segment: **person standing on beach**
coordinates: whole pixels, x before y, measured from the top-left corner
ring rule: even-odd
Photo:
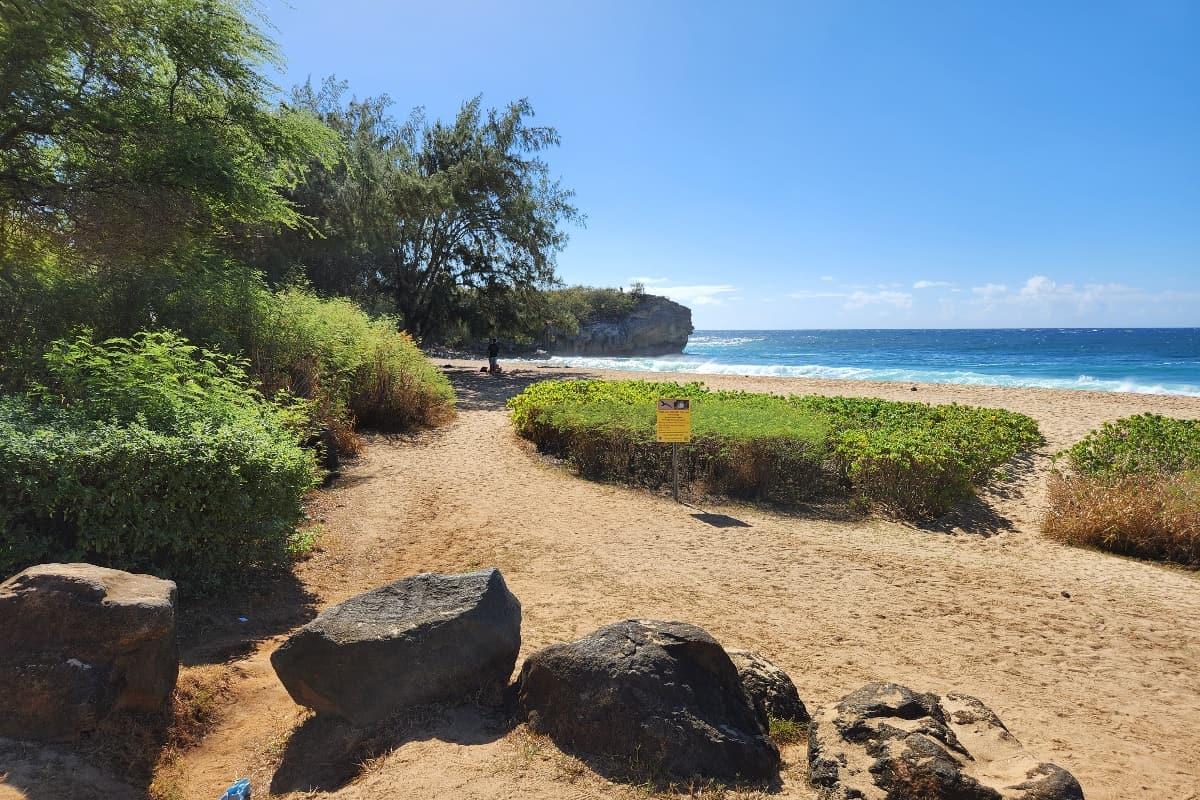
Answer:
[[[500,349],[497,340],[493,336],[489,341],[487,352],[489,363],[489,372],[494,373],[499,372],[498,357]]]

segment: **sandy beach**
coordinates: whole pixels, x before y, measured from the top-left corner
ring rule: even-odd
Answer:
[[[533,380],[594,372],[525,368],[497,376],[480,375],[477,362],[454,362],[449,371],[459,393],[459,417],[449,426],[410,437],[375,437],[332,489],[321,492],[311,515],[323,525],[319,551],[299,567],[297,584],[239,605],[250,625],[213,613],[184,649],[185,674],[228,668],[234,680],[214,731],[158,776],[183,798],[216,798],[234,777],[249,774],[257,787],[285,790],[308,779],[340,798],[644,798],[644,790],[610,782],[537,737],[473,710],[451,712],[421,724],[348,777],[326,780],[302,749],[307,714],[293,704],[272,672],[267,657],[289,631],[321,608],[384,582],[421,571],[455,572],[496,564],[524,606],[522,655],[630,616],[682,620],[703,626],[728,647],[755,648],[789,671],[810,709],[830,702],[871,680],[897,681],[922,691],[971,693],[990,705],[1029,749],[1075,773],[1091,800],[1200,797],[1200,773],[1200,574],[1064,546],[1045,540],[1037,531],[1050,455],[1105,420],[1145,411],[1200,418],[1200,399],[1065,391],[852,382],[700,376],[710,386],[777,392],[814,392],[1007,407],[1036,417],[1049,443],[1012,480],[942,523],[921,528],[884,519],[788,513],[738,503],[676,505],[665,495],[584,481],[536,454],[512,433],[503,401]],[[780,798],[810,798],[803,744],[787,745]],[[704,511],[724,515],[716,526],[697,516]]]

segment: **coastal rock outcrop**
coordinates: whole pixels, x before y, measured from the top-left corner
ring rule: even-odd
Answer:
[[[704,630],[687,623],[629,620],[601,628],[576,642],[554,645],[528,657],[518,680],[518,702],[532,730],[549,735],[559,746],[582,755],[633,759],[680,778],[765,779],[777,774],[780,754],[766,733],[766,719],[752,705],[741,686],[736,668],[722,647]]]
[[[738,672],[742,684],[751,701],[771,717],[801,723],[809,721],[810,716],[793,682],[787,674],[760,654],[754,651],[733,649],[727,651]]]
[[[86,564],[45,564],[31,567],[0,584],[0,627],[4,644],[0,649],[0,736],[51,741],[68,740],[92,728],[116,708],[151,712],[161,708],[173,691],[178,672],[175,626],[176,585],[173,581]]]
[[[1083,791],[1073,776],[1058,766],[1032,758],[992,711],[974,697],[953,693],[942,696],[916,692],[894,683],[871,683],[817,714],[810,725],[808,754],[811,780],[831,800],[905,800],[919,798],[966,800],[1083,800]]]
[[[635,307],[620,319],[595,321],[585,324],[575,333],[551,331],[546,346],[552,355],[603,356],[662,355],[682,353],[693,330],[691,309],[662,296],[642,295]]]
[[[356,596],[329,608],[289,637],[271,656],[273,668],[295,702],[366,728],[407,706],[440,702],[458,702],[483,694],[500,692],[511,676],[520,646],[521,606],[508,589],[499,570],[494,568],[456,576],[424,572]]]

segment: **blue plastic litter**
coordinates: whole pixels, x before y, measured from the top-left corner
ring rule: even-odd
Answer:
[[[249,779],[242,778],[238,780],[229,787],[219,800],[250,800],[251,796],[251,785]]]

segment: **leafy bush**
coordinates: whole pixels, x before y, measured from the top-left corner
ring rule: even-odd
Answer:
[[[660,487],[670,480],[670,452],[654,442],[655,399],[662,397],[693,398],[693,440],[680,450],[685,477],[714,493],[784,502],[798,502],[819,497],[849,494],[860,501],[907,517],[937,516],[972,493],[1015,455],[1041,441],[1034,420],[1003,410],[893,402],[868,398],[785,396],[708,390],[701,384],[585,380],[539,382],[509,401],[516,430],[546,452],[567,458],[584,476]]]
[[[392,431],[438,423],[453,414],[453,392],[448,382],[389,317],[372,318],[347,299],[322,299],[304,287],[290,287],[272,293],[258,274],[224,257],[182,253],[178,262],[157,264],[150,268],[108,273],[46,266],[13,271],[14,291],[5,292],[4,265],[0,263],[0,391],[21,391],[44,377],[47,342],[70,335],[80,324],[94,330],[100,338],[125,336],[142,329],[169,329],[208,349],[247,357],[247,371],[267,397],[282,389],[311,400],[314,427],[331,427],[342,449],[353,450],[357,442],[351,430],[356,422]]]
[[[256,392],[239,361],[192,346],[172,333],[145,333],[95,344],[86,337],[53,343],[46,355],[46,380],[28,396],[0,397],[0,529],[3,533],[0,575],[46,560],[81,560],[172,577],[189,590],[225,586],[254,570],[286,562],[291,537],[302,515],[301,498],[317,479],[312,454],[297,444],[303,407],[277,407]]]
[[[281,389],[313,400],[319,420],[335,429],[341,442],[347,441],[349,428],[355,423],[386,430],[401,430],[440,423],[453,414],[454,392],[445,376],[423,354],[407,334],[398,331],[394,320],[386,317],[372,319],[348,299],[322,299],[306,289],[292,287],[271,295],[246,347],[252,370],[268,393]]]
[[[1059,455],[1065,457],[1071,469],[1082,475],[1125,475],[1175,473],[1200,467],[1200,420],[1179,419],[1152,414],[1141,414],[1106,423],[1099,429],[1088,434],[1083,440]]]
[[[1043,521],[1043,531],[1053,538],[1073,545],[1088,546],[1126,555],[1177,562],[1200,568],[1200,421],[1144,414],[1109,422],[1057,456],[1066,462],[1066,469],[1057,470],[1050,476],[1047,513]]]
[[[616,289],[582,286],[572,286],[544,291],[542,298],[546,306],[545,317],[551,320],[555,328],[569,334],[577,332],[581,326],[594,322],[621,320],[637,307],[644,297],[642,292],[624,292]]]

